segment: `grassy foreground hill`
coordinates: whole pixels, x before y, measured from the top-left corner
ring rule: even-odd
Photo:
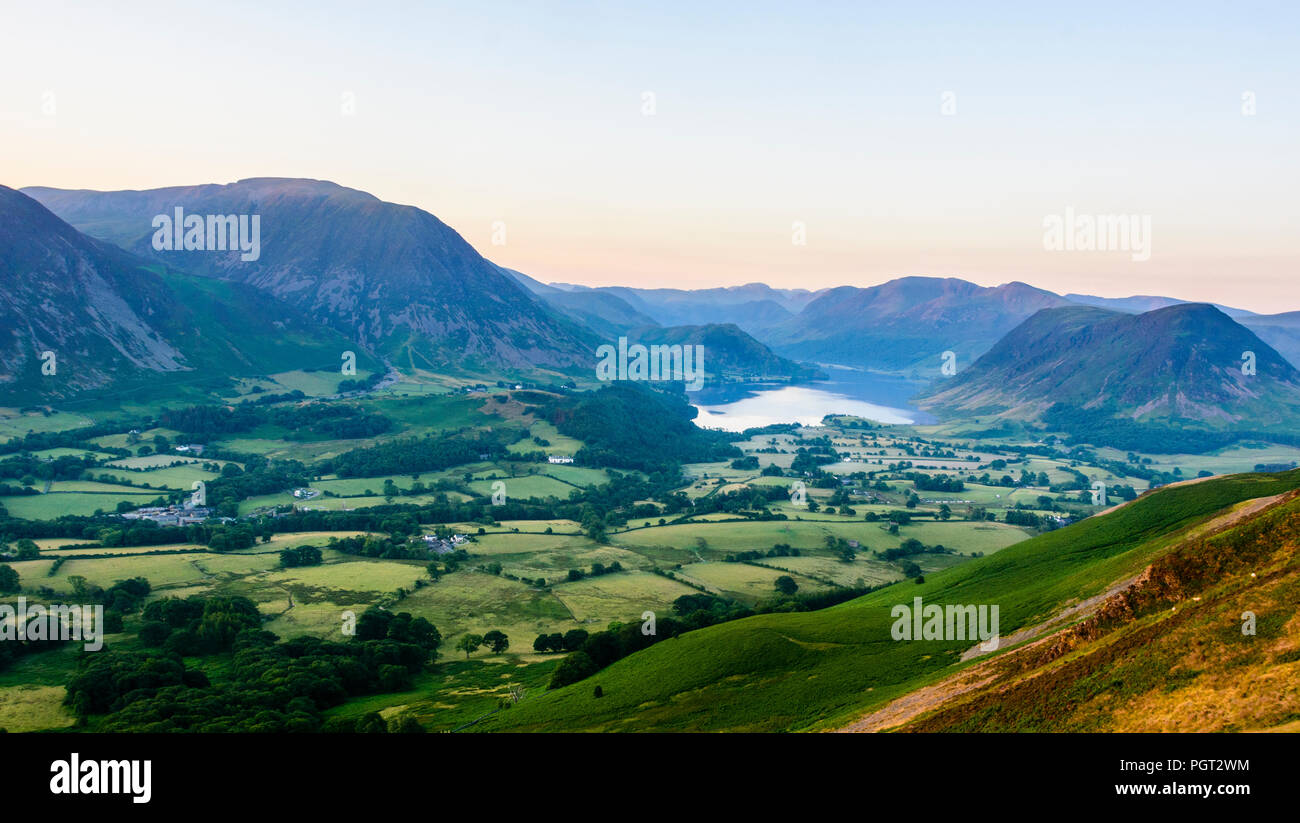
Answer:
[[[1100,600],[1139,577],[1150,564],[1206,530],[1215,518],[1245,501],[1285,494],[1300,487],[1300,470],[1279,474],[1245,474],[1162,488],[1120,508],[1008,548],[996,554],[929,577],[924,583],[902,582],[833,608],[815,612],[761,615],[692,632],[662,641],[572,685],[528,699],[482,724],[484,731],[783,731],[839,728],[902,696],[982,662],[968,656],[971,640],[896,641],[891,638],[891,609],[921,596],[926,604],[998,604],[1003,647],[994,660],[1031,639],[1029,629],[1057,620],[1069,624],[1072,609]],[[1027,687],[1025,702],[1052,699]],[[1251,515],[1240,527],[1269,528]],[[1285,622],[1295,610],[1293,597],[1287,614],[1268,618]],[[1124,688],[1102,682],[1099,690]],[[1087,610],[1080,608],[1073,620],[1084,618]]]
[[[863,725],[912,731],[1197,732],[1300,730],[1300,623],[1295,606],[1300,600],[1300,495],[1294,493],[1248,502],[1208,534],[1195,534],[1159,557],[1132,584],[1108,597],[1090,618],[967,671],[908,701],[908,706],[864,719]]]

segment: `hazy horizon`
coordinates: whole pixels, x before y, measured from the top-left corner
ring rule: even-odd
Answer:
[[[0,181],[14,187],[141,189],[269,176],[321,178],[427,210],[454,228],[487,258],[547,283],[693,288],[765,283],[778,288],[869,286],[901,276],[957,277],[987,286],[1018,280],[1050,291],[1116,297],[1160,295],[1272,313],[1300,308],[1289,299],[1300,255],[1297,146],[1300,118],[1291,90],[1300,74],[1300,15],[1284,4],[1168,12],[1104,2],[1065,24],[1049,8],[826,4],[803,10],[762,3],[734,12],[677,4],[612,9],[593,3],[494,7],[304,4],[291,14],[233,2],[220,10],[141,2],[112,7],[15,6],[0,62],[11,80],[0,92],[0,133],[9,149]],[[1044,248],[1044,220],[1068,212],[1149,218],[1149,260],[1118,250],[1054,252]]]

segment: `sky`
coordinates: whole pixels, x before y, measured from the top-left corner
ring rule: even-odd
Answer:
[[[760,282],[787,288],[870,285],[903,275],[957,276],[987,285],[1019,280],[1061,293],[1170,295],[1270,313],[1300,309],[1300,10],[1295,4],[1207,3],[638,3],[498,2],[488,3],[35,3],[0,0],[0,184],[102,189],[139,189],[274,176],[326,179],[433,212],[492,260],[547,282],[693,288]],[[1046,249],[1045,224],[1068,215],[1072,232],[1094,216],[1126,216],[1150,221],[1149,246]]]

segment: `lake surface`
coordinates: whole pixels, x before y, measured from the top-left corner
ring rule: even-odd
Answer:
[[[790,386],[785,384],[751,384],[702,390],[688,395],[699,414],[695,421],[700,427],[739,431],[753,427],[796,422],[808,426],[819,425],[826,414],[848,414],[887,424],[934,423],[935,417],[915,408],[909,399],[926,386],[925,382],[831,366],[821,366],[831,379]]]

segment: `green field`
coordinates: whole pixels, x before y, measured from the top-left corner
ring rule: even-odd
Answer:
[[[577,621],[602,629],[611,621],[632,622],[640,619],[645,610],[659,614],[669,614],[672,601],[680,596],[698,593],[691,587],[664,577],[646,572],[624,572],[560,584],[554,587],[555,596],[565,605]]]
[[[901,583],[826,610],[806,613],[760,615],[690,632],[619,661],[591,678],[527,702],[483,724],[484,731],[636,730],[640,731],[735,730],[764,731],[821,728],[842,723],[951,671],[971,642],[951,640],[901,642],[891,639],[892,607],[918,596],[931,603],[997,604],[1002,636],[1055,615],[1066,605],[1101,592],[1113,582],[1139,572],[1151,558],[1211,516],[1249,498],[1272,495],[1300,487],[1300,470],[1285,475],[1241,476],[1160,490],[1131,504],[928,577],[924,584]],[[602,686],[604,698],[592,698],[592,683]]]
[[[651,548],[670,549],[675,557],[684,554],[698,559],[716,558],[728,553],[769,549],[776,544],[786,544],[798,549],[819,549],[824,547],[827,535],[857,541],[873,551],[897,547],[904,538],[913,537],[928,545],[941,544],[960,553],[984,552],[990,553],[1030,537],[1024,529],[1001,523],[984,523],[916,521],[901,528],[898,535],[890,535],[883,524],[843,518],[812,520],[818,515],[806,515],[810,519],[765,522],[743,521],[681,524],[622,532],[611,537],[613,544],[633,548]]]
[[[0,439],[7,439],[13,437],[21,437],[30,432],[57,432],[91,425],[94,421],[79,414],[63,412],[54,412],[47,414],[39,412],[20,413],[17,409],[3,407],[0,411]]]
[[[111,494],[92,492],[79,493],[73,492],[0,497],[0,502],[13,517],[24,519],[53,519],[66,515],[90,515],[99,510],[114,512],[117,502],[125,500],[140,506],[149,503],[160,495],[159,490],[131,489],[127,491]]]
[[[470,483],[468,487],[480,495],[490,497],[495,493],[494,484],[499,482],[504,484],[504,492],[507,498],[535,498],[544,499],[550,497],[561,499],[567,499],[574,486],[551,477],[536,475],[510,478],[502,478],[498,480],[480,480]]]
[[[703,586],[714,592],[751,605],[773,597],[776,593],[773,581],[784,575],[795,579],[800,591],[807,593],[826,590],[826,585],[799,574],[745,563],[702,562],[685,565],[675,573],[682,578]]]

